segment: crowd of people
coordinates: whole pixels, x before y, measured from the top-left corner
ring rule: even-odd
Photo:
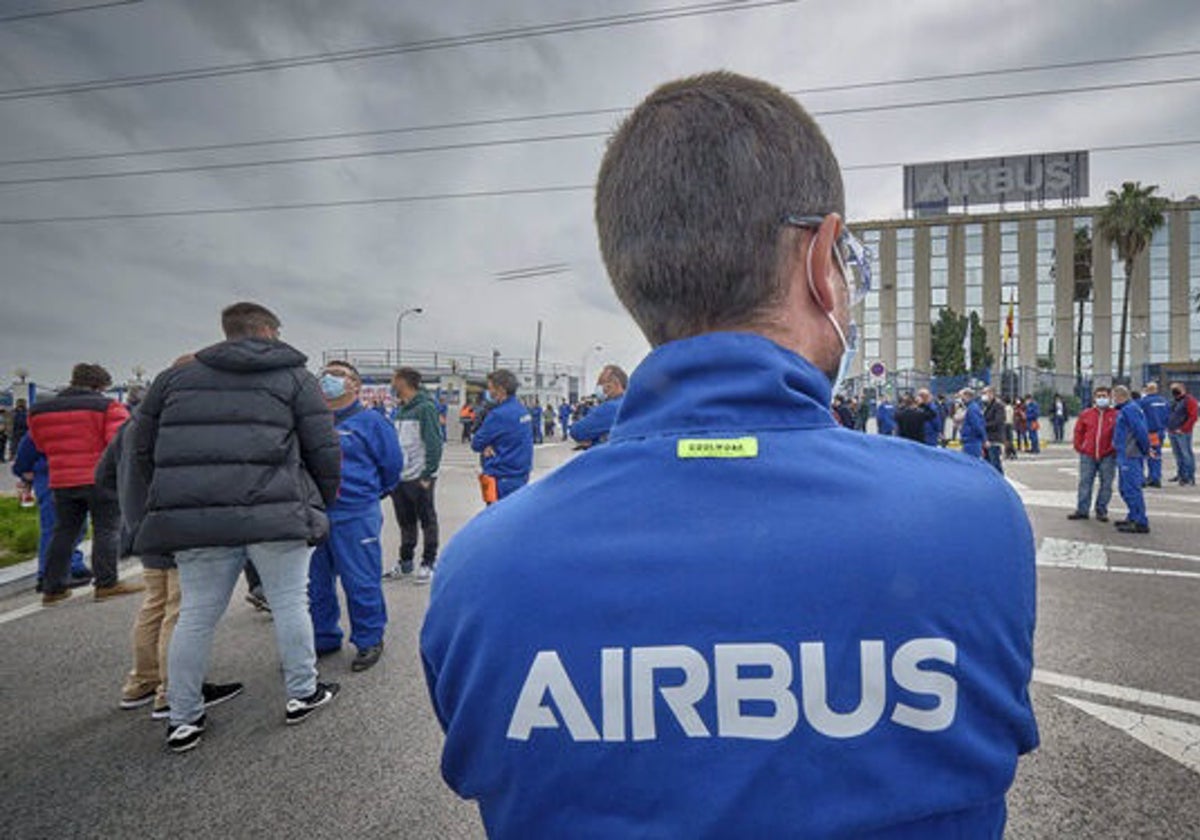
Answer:
[[[241,575],[253,571],[272,621],[284,682],[283,722],[297,725],[338,696],[340,684],[320,679],[316,663],[344,646],[337,585],[347,603],[352,672],[374,668],[385,650],[385,579],[433,584],[419,646],[433,709],[445,733],[441,773],[453,790],[476,800],[491,836],[1001,836],[1017,760],[1040,740],[1030,697],[1036,605],[1033,531],[1018,497],[997,475],[1005,455],[1040,452],[1041,405],[1029,395],[1009,403],[988,387],[935,397],[926,389],[875,405],[836,396],[858,345],[852,310],[873,287],[868,254],[845,225],[841,170],[819,127],[795,101],[775,87],[731,73],[711,73],[663,85],[627,116],[606,148],[594,199],[601,252],[618,296],[654,348],[632,377],[613,364],[600,371],[595,394],[574,406],[523,402],[512,371],[492,370],[481,399],[461,409],[462,438],[479,456],[480,494],[488,508],[441,548],[434,494],[446,438],[446,403],[427,394],[418,371],[401,367],[391,380],[395,411],[365,405],[361,373],[347,360],[328,360],[314,377],[303,354],[280,339],[281,321],[261,304],[237,303],[222,311],[223,341],[181,358],[125,406],[103,395],[111,380],[99,365],[76,365],[69,389],[32,407],[22,477],[34,483],[42,456],[47,476],[41,495],[56,509],[42,575],[42,604],[61,604],[77,581],[71,560],[86,516],[94,523],[91,578],[98,599],[145,590],[120,705],[167,717],[166,747],[183,753],[202,742],[209,708],[241,694],[242,684],[206,682],[214,630]],[[1171,399],[1099,388],[1074,427],[1081,460],[1079,519],[1087,518],[1097,476],[1096,517],[1105,518],[1115,466],[1130,514],[1121,530],[1148,533],[1141,485],[1158,483],[1162,436],[1169,435],[1182,484],[1194,484],[1195,399],[1174,382]],[[588,451],[529,487],[535,444],[557,428]],[[380,540],[385,500],[393,505],[401,534],[399,559],[385,574]],[[118,581],[116,558],[140,556],[144,585]],[[1049,413],[1056,441],[1065,440],[1067,403],[1057,396]],[[874,415],[880,436],[854,434]],[[957,438],[963,454],[940,451]]]

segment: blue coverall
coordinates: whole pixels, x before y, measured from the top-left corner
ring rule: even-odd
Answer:
[[[1127,520],[1142,525],[1148,525],[1142,487],[1144,470],[1143,460],[1151,452],[1145,415],[1136,401],[1129,400],[1118,407],[1119,411],[1113,436],[1113,444],[1116,452],[1119,471],[1119,492],[1129,511]]]
[[[382,566],[380,535],[383,519],[379,500],[388,495],[400,481],[403,457],[394,427],[382,414],[355,403],[335,413],[335,425],[342,451],[342,477],[337,501],[327,512],[330,522],[330,533],[325,541],[318,545],[311,558],[309,580],[310,612],[313,620],[315,646],[318,653],[336,650],[341,646],[343,634],[339,625],[340,613],[334,577],[340,577],[347,604],[351,629],[350,640],[360,651],[382,643],[387,617],[381,582]]]
[[[12,465],[13,474],[22,478],[29,473],[33,473],[32,487],[39,509],[38,577],[39,582],[44,576],[47,551],[57,520],[53,497],[49,487],[49,469],[45,455],[36,449],[31,436],[25,434],[17,448]],[[80,534],[70,561],[70,573],[72,577],[86,577],[92,574],[85,562],[83,554],[78,548],[86,529],[86,525]]]
[[[1167,426],[1167,422],[1170,412],[1170,403],[1163,395],[1155,393],[1141,397],[1140,404],[1146,420],[1147,430],[1150,435],[1150,450],[1153,456],[1148,458],[1146,465],[1148,474],[1147,481],[1156,485],[1161,485],[1162,473],[1162,446]]]

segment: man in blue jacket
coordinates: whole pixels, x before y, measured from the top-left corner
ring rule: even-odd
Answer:
[[[1146,420],[1150,446],[1150,457],[1146,459],[1147,475],[1143,486],[1162,487],[1162,444],[1167,428],[1167,423],[1171,409],[1169,401],[1159,393],[1157,383],[1148,381],[1143,388],[1143,396],[1139,402]]]
[[[494,480],[496,487],[496,500],[503,499],[527,483],[532,468],[533,454],[533,436],[530,427],[531,419],[529,413],[516,397],[518,381],[508,369],[499,369],[488,374],[486,399],[490,407],[484,420],[472,437],[471,448],[480,453],[483,474]]]
[[[1039,434],[1040,424],[1039,420],[1040,416],[1040,406],[1032,395],[1026,395],[1025,400],[1025,407],[1030,445],[1030,454],[1040,454],[1040,441]]]
[[[878,434],[890,436],[895,434],[896,430],[896,425],[895,416],[896,410],[887,394],[882,394],[879,403],[876,412],[877,428]]]
[[[477,801],[490,837],[1000,837],[1018,756],[1038,743],[1029,695],[1035,604],[1034,545],[1028,519],[1014,491],[986,464],[936,449],[838,427],[829,400],[857,345],[852,309],[870,288],[869,256],[840,220],[844,202],[838,163],[816,124],[791,97],[765,83],[719,71],[661,87],[628,116],[607,146],[595,193],[600,247],[616,292],[654,348],[635,372],[607,444],[581,454],[534,485],[469,521],[443,555],[422,633],[421,650],[433,705],[446,734],[441,773],[455,792]],[[928,552],[927,534],[938,533],[940,551]]]
[[[352,671],[365,671],[377,663],[382,653],[387,614],[381,581],[382,561],[380,538],[383,520],[380,503],[400,482],[403,460],[399,440],[392,424],[381,413],[370,410],[360,402],[361,378],[356,368],[346,361],[328,361],[318,378],[327,404],[332,411],[342,454],[341,484],[336,501],[326,510],[330,523],[329,537],[313,551],[309,573],[309,598],[317,656],[333,653],[341,649],[343,634],[339,625],[340,611],[334,579],[339,577],[345,594],[351,629],[350,640],[357,652],[351,664]]]
[[[986,424],[981,406],[975,397],[974,390],[965,387],[960,393],[960,399],[965,407],[966,412],[960,433],[960,437],[963,453],[977,459],[982,459],[984,455],[983,450],[986,440]]]
[[[571,423],[571,417],[572,411],[571,406],[568,401],[564,399],[558,409],[558,419],[561,432],[561,440],[567,440]]]
[[[49,544],[57,521],[53,495],[49,486],[49,469],[45,455],[38,450],[30,436],[25,435],[16,449],[12,466],[13,474],[31,486],[39,511],[38,567],[36,585],[37,592],[42,592],[46,560]],[[68,583],[71,588],[91,584],[93,577],[77,544],[82,538],[82,531],[70,559],[70,575]]]
[[[622,368],[611,363],[603,368],[597,379],[596,397],[601,401],[590,412],[571,427],[570,436],[586,448],[605,442],[614,423],[628,385],[628,376]]]
[[[1128,533],[1149,533],[1149,528],[1143,493],[1144,458],[1152,457],[1146,418],[1138,402],[1133,400],[1127,387],[1119,385],[1113,388],[1113,397],[1118,413],[1113,439],[1119,473],[1119,492],[1128,509],[1128,519],[1114,523],[1118,530]]]

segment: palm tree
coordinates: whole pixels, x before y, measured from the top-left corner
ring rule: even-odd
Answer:
[[[1110,189],[1106,195],[1108,203],[1097,216],[1097,231],[1108,243],[1116,245],[1118,257],[1123,260],[1125,277],[1119,345],[1117,381],[1123,382],[1131,287],[1135,259],[1149,246],[1155,232],[1165,224],[1164,211],[1168,204],[1167,199],[1154,195],[1158,185],[1143,187],[1140,182],[1124,182],[1120,194]]]
[[[1075,365],[1077,390],[1082,382],[1082,354],[1085,304],[1090,300],[1093,287],[1092,263],[1093,259],[1093,244],[1090,228],[1082,225],[1074,230],[1074,290],[1073,297],[1079,308],[1077,327]]]

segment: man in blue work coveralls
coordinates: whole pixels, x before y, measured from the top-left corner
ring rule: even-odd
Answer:
[[[877,429],[878,434],[890,436],[896,434],[896,422],[895,418],[896,410],[888,395],[884,394],[880,397],[880,401],[876,411]]]
[[[986,440],[986,425],[982,409],[972,389],[966,388],[960,392],[959,396],[966,410],[960,434],[962,452],[976,459],[984,458],[983,450]]]
[[[1143,388],[1143,396],[1139,402],[1146,420],[1150,446],[1150,456],[1146,460],[1147,475],[1143,486],[1162,487],[1162,445],[1171,408],[1170,402],[1158,392],[1157,382],[1147,382]]]
[[[1114,523],[1117,530],[1128,533],[1149,533],[1149,528],[1143,492],[1144,458],[1152,457],[1146,418],[1138,402],[1133,400],[1127,387],[1119,385],[1113,388],[1113,397],[1118,413],[1113,435],[1113,444],[1116,454],[1119,473],[1119,492],[1128,509],[1128,519]]]
[[[49,544],[57,521],[53,496],[49,484],[49,468],[45,455],[38,450],[30,436],[25,435],[16,449],[12,466],[13,474],[30,485],[39,509],[39,533],[36,590],[41,593]],[[84,534],[82,530],[70,559],[70,574],[68,586],[73,588],[91,583],[93,576],[77,544]]]
[[[815,122],[779,88],[724,71],[676,81],[656,90],[626,118],[607,144],[594,196],[600,248],[615,291],[654,348],[633,374],[607,444],[589,450],[465,525],[442,555],[421,637],[421,653],[434,710],[445,731],[441,775],[458,794],[476,800],[492,838],[623,837],[775,837],[1001,838],[1018,757],[1038,743],[1030,697],[1036,582],[1032,530],[1020,500],[1003,478],[981,461],[902,440],[840,428],[829,405],[858,343],[852,313],[870,289],[870,256],[843,223],[844,199],[839,165]]]
[[[496,500],[503,499],[527,483],[532,468],[533,454],[533,435],[530,427],[531,419],[529,413],[516,397],[518,381],[508,369],[499,369],[488,374],[486,400],[491,407],[483,422],[472,437],[471,448],[481,454],[482,473],[495,481]]]
[[[1028,432],[1030,444],[1030,454],[1040,454],[1040,438],[1039,434],[1040,428],[1040,407],[1036,400],[1030,395],[1026,395],[1025,400],[1025,408],[1028,426]]]
[[[351,628],[350,641],[358,649],[350,668],[362,672],[377,663],[382,653],[387,616],[381,581],[382,561],[380,538],[383,519],[380,503],[399,483],[403,459],[396,431],[384,415],[366,408],[358,399],[362,381],[356,369],[347,362],[335,361],[326,364],[320,376],[321,390],[334,413],[335,427],[342,452],[341,484],[336,501],[327,511],[331,526],[328,538],[316,547],[311,560],[309,580],[310,611],[313,619],[315,648],[319,656],[339,651],[343,636],[335,579],[340,577],[347,604]]]
[[[567,440],[567,435],[571,430],[571,404],[564,399],[558,409],[558,427],[561,431],[563,440]]]
[[[600,402],[584,417],[571,426],[570,437],[587,448],[606,441],[621,405],[625,391],[628,385],[628,376],[620,366],[610,364],[604,367],[597,379],[597,386],[595,395]]]

